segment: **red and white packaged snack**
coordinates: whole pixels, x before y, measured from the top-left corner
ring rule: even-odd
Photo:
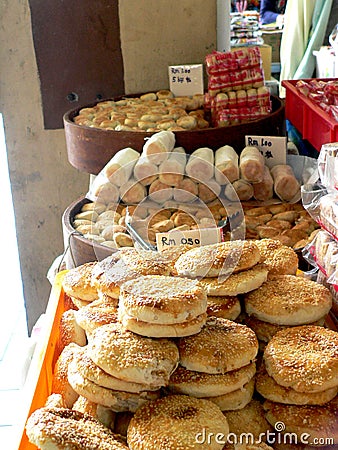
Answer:
[[[324,95],[328,97],[329,96],[338,96],[338,81],[333,81],[333,80],[325,83],[324,88],[323,86]]]
[[[229,103],[229,99],[228,94],[224,92],[217,94],[213,102],[213,108],[218,109],[224,109],[228,107]]]
[[[247,103],[249,107],[257,104],[258,97],[257,90],[253,88],[247,90]]]
[[[228,112],[229,110],[227,109],[225,109],[218,112],[217,113],[214,118],[214,126],[222,127],[231,125],[230,124],[230,116]]]
[[[338,80],[329,80],[329,81],[313,79],[308,81],[302,80],[298,80],[295,86],[301,93],[307,97],[313,102],[320,108],[336,120],[337,120],[337,116],[336,111],[331,108],[331,104],[332,105],[338,106]]]
[[[338,105],[330,105],[330,113],[333,118],[337,121],[338,121]]]
[[[242,107],[240,108],[239,109],[239,114],[241,122],[244,122],[252,120],[252,116],[251,109],[248,107]]]
[[[210,54],[206,56],[206,70],[209,75],[216,74],[223,71],[229,71],[234,70],[238,68],[238,64],[234,52],[223,52],[215,51]]]
[[[204,109],[209,110],[212,108],[212,102],[213,98],[208,92],[204,94]]]
[[[312,88],[310,84],[307,82],[303,80],[299,80],[296,84],[296,87],[303,95],[308,96],[311,91],[312,93]]]
[[[237,104],[239,108],[241,108],[247,106],[247,91],[243,89],[241,90],[236,91]]]
[[[236,107],[237,103],[237,99],[236,92],[234,91],[229,91],[228,94],[228,105],[229,109],[234,108]]]

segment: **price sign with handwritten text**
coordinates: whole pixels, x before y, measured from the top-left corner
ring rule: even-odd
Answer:
[[[256,146],[264,157],[266,165],[271,169],[274,166],[280,164],[286,164],[287,137],[265,136],[254,136],[246,135],[245,140],[246,146]]]
[[[191,96],[195,94],[204,94],[203,77],[203,64],[196,64],[194,65],[187,65],[169,66],[168,70],[170,90],[172,91],[175,96]]]

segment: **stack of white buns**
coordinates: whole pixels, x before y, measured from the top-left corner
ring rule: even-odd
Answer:
[[[275,426],[276,422],[283,422],[285,433],[294,433],[298,439],[298,443],[328,442],[327,437],[331,438],[336,444],[338,437],[337,421],[338,403],[338,333],[320,326],[308,325],[303,325],[282,330],[275,334],[265,348],[263,356],[263,363],[257,374],[256,389],[266,400],[263,406],[266,412],[266,417],[270,424]],[[308,442],[303,441],[305,435]],[[298,449],[297,444],[293,448]]]

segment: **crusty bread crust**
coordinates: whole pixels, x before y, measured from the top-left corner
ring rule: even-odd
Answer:
[[[115,323],[104,325],[95,329],[88,343],[88,355],[94,362],[105,371],[115,377],[123,380],[137,383],[163,386],[167,385],[170,375],[177,366],[179,359],[179,355],[177,347],[174,342],[164,339],[155,339],[143,337],[124,329],[123,324]]]
[[[338,442],[338,430],[337,426],[338,408],[338,397],[322,406],[311,406],[287,405],[266,400],[263,405],[266,412],[266,417],[270,424],[274,425],[277,422],[283,422],[285,426],[285,432],[295,433],[301,443],[301,438],[308,434],[307,439],[309,443],[314,442],[314,439],[326,438],[330,437],[334,440],[334,444]]]
[[[181,323],[167,324],[145,322],[131,317],[125,312],[123,307],[120,306],[119,311],[119,320],[126,329],[132,332],[142,336],[158,338],[174,338],[194,335],[200,331],[206,322],[207,317],[206,313],[201,314],[187,321]]]
[[[91,301],[97,298],[98,296],[96,287],[92,284],[92,274],[93,270],[97,263],[95,262],[89,262],[84,264],[77,267],[71,269],[67,272],[63,278],[62,285],[64,290],[66,294],[77,299],[85,301]]]
[[[267,267],[263,264],[258,264],[251,268],[237,273],[234,273],[225,279],[214,277],[206,277],[200,280],[201,285],[206,291],[208,296],[234,296],[247,293],[259,288],[267,279],[268,273]]]
[[[100,450],[124,450],[128,449],[121,439],[97,420],[92,417],[88,414],[84,414],[78,411],[62,408],[40,408],[32,413],[27,422],[26,427],[26,431],[29,441],[34,444],[39,448],[49,449],[62,448],[86,448],[90,441],[92,448],[100,448]]]
[[[318,320],[327,314],[330,310],[332,306],[332,296],[329,290],[325,287],[313,281],[306,278],[289,275],[282,275],[266,282],[258,289],[245,295],[245,307],[247,314],[251,315],[263,321],[281,325],[298,325],[307,324]]]
[[[326,390],[321,392],[307,393],[298,392],[291,388],[279,385],[273,378],[269,376],[263,364],[260,368],[256,376],[256,389],[258,393],[262,395],[265,399],[284,404],[303,405],[322,405],[332,400],[338,393],[338,386]]]
[[[257,245],[252,241],[233,240],[194,248],[188,251],[179,257],[175,264],[175,268],[180,276],[186,276],[191,278],[210,277],[217,277],[220,275],[229,276],[230,274],[251,268],[259,262],[261,257]]]
[[[196,437],[205,428],[214,436],[219,433],[226,439],[228,435],[229,429],[226,418],[218,407],[210,401],[195,398],[183,395],[170,395],[142,406],[134,415],[129,424],[127,435],[127,440],[130,450],[188,449],[197,448]],[[213,439],[208,447],[211,450],[221,450],[224,445]]]
[[[193,280],[186,278],[153,275],[149,275],[124,283],[121,287],[119,304],[130,317],[146,322],[161,324],[175,324],[189,321],[194,318],[206,312],[207,306],[207,296],[205,291],[197,280]]]
[[[236,410],[244,408],[252,399],[254,391],[255,383],[254,379],[252,379],[239,389],[229,393],[222,395],[204,398],[211,401],[217,405],[222,411]]]
[[[190,371],[179,365],[170,378],[168,387],[170,391],[176,394],[181,394],[190,395],[194,397],[200,398],[224,395],[237,390],[241,388],[253,378],[256,372],[256,366],[254,362],[248,365],[239,369],[222,374],[209,374],[200,372]]]
[[[222,318],[209,317],[201,332],[195,335],[179,339],[177,344],[180,352],[180,362],[182,366],[189,370],[214,374],[220,374],[241,368],[249,364],[255,360],[258,350],[258,342],[255,334],[251,329],[244,325]]]
[[[309,325],[287,328],[278,332],[270,341],[265,348],[263,357],[268,374],[275,379],[277,383],[283,386],[292,388],[297,391],[306,393],[319,392],[338,386],[338,333],[332,330],[317,326]]]

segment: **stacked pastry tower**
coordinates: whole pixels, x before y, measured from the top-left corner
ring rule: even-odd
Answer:
[[[38,444],[52,438],[49,432],[36,425],[47,418],[51,421],[81,428],[87,412],[116,433],[110,438],[122,442],[115,434],[125,435],[130,449],[139,448],[139,442],[152,442],[160,436],[167,442],[174,439],[184,445],[193,441],[207,423],[213,435],[221,433],[224,438],[212,448],[223,448],[230,429],[224,411],[257,411],[258,405],[251,402],[254,389],[258,343],[255,333],[248,326],[220,317],[207,317],[208,297],[203,285],[196,278],[201,271],[207,270],[207,280],[217,280],[217,274],[221,275],[226,260],[232,265],[235,273],[224,272],[225,279],[219,278],[218,289],[226,288],[227,279],[234,287],[236,276],[242,279],[238,285],[241,292],[256,288],[266,280],[268,271],[260,262],[260,252],[254,242],[224,242],[213,246],[190,250],[184,246],[156,257],[140,253],[135,249],[125,249],[98,263],[84,265],[67,272],[63,280],[63,288],[73,309],[65,312],[62,318],[62,342],[64,348],[55,364],[52,391],[46,406],[33,414],[27,424],[27,433],[31,441]],[[83,299],[89,279],[92,293],[96,291],[96,300]],[[188,278],[183,275],[190,260],[192,277]],[[171,421],[177,432],[173,434],[172,429],[167,426]],[[212,263],[216,251],[217,263]],[[261,427],[265,427],[262,413]],[[149,428],[144,426],[144,420],[149,424]],[[194,410],[194,415],[185,413]]]
[[[331,444],[336,443],[338,438],[337,425],[337,419],[338,405],[337,401],[338,383],[338,333],[325,328],[311,325],[306,325],[286,329],[278,332],[266,346],[263,357],[264,361],[258,373],[256,383],[256,389],[266,400],[263,406],[266,411],[266,419],[274,426],[276,431],[296,434],[298,444]],[[295,444],[293,448],[298,448]]]
[[[292,248],[282,244],[279,240],[269,239],[254,240],[260,251],[263,266],[268,272],[267,280],[260,286],[247,292],[242,292],[242,297],[244,309],[242,316],[243,322],[256,332],[262,351],[275,333],[282,329],[299,325],[312,323],[323,326],[327,315],[332,305],[332,296],[327,289],[306,278],[295,277],[299,263],[298,256]]]
[[[62,426],[64,430],[74,429],[74,435],[93,439],[99,447],[102,443],[98,434],[92,436],[94,422],[105,426],[102,438],[114,439],[123,449],[126,441],[130,449],[149,448],[161,448],[175,443],[174,448],[182,448],[217,435],[222,437],[209,448],[234,450],[227,440],[229,433],[238,438],[242,433],[251,433],[255,442],[269,431],[276,432],[276,419],[285,421],[285,427],[298,435],[307,432],[311,437],[330,436],[336,406],[337,386],[337,333],[315,325],[296,326],[295,321],[299,314],[304,323],[322,316],[329,307],[330,297],[328,289],[313,282],[293,276],[297,268],[294,250],[273,241],[231,241],[191,249],[187,246],[175,247],[162,253],[123,249],[102,261],[72,269],[64,275],[63,286],[71,310],[64,313],[61,320],[62,351],[54,367],[52,394],[44,407],[34,412],[27,423],[27,435],[37,445],[56,438],[54,431]],[[280,316],[288,319],[293,326],[278,327],[278,332],[270,337],[263,354],[263,362],[256,373],[259,345],[255,331],[249,326],[228,319],[226,315],[235,315],[239,321],[243,315],[238,316],[239,296],[243,295],[247,311],[252,303],[252,316],[258,312],[266,318],[266,308],[254,302],[256,294],[282,279],[285,289],[296,297],[287,311],[283,298],[274,300]],[[308,427],[287,420],[287,414],[298,414],[304,422],[310,417]],[[91,430],[84,431],[86,413],[91,415]],[[322,419],[317,419],[315,407],[327,422],[322,433]],[[46,421],[57,424],[46,429],[40,425]],[[296,279],[300,281],[306,295],[300,294]],[[257,444],[256,448],[269,449],[265,444]],[[86,291],[91,291],[92,297],[84,299]],[[219,317],[212,315],[216,307]],[[266,400],[263,405],[258,394]]]

